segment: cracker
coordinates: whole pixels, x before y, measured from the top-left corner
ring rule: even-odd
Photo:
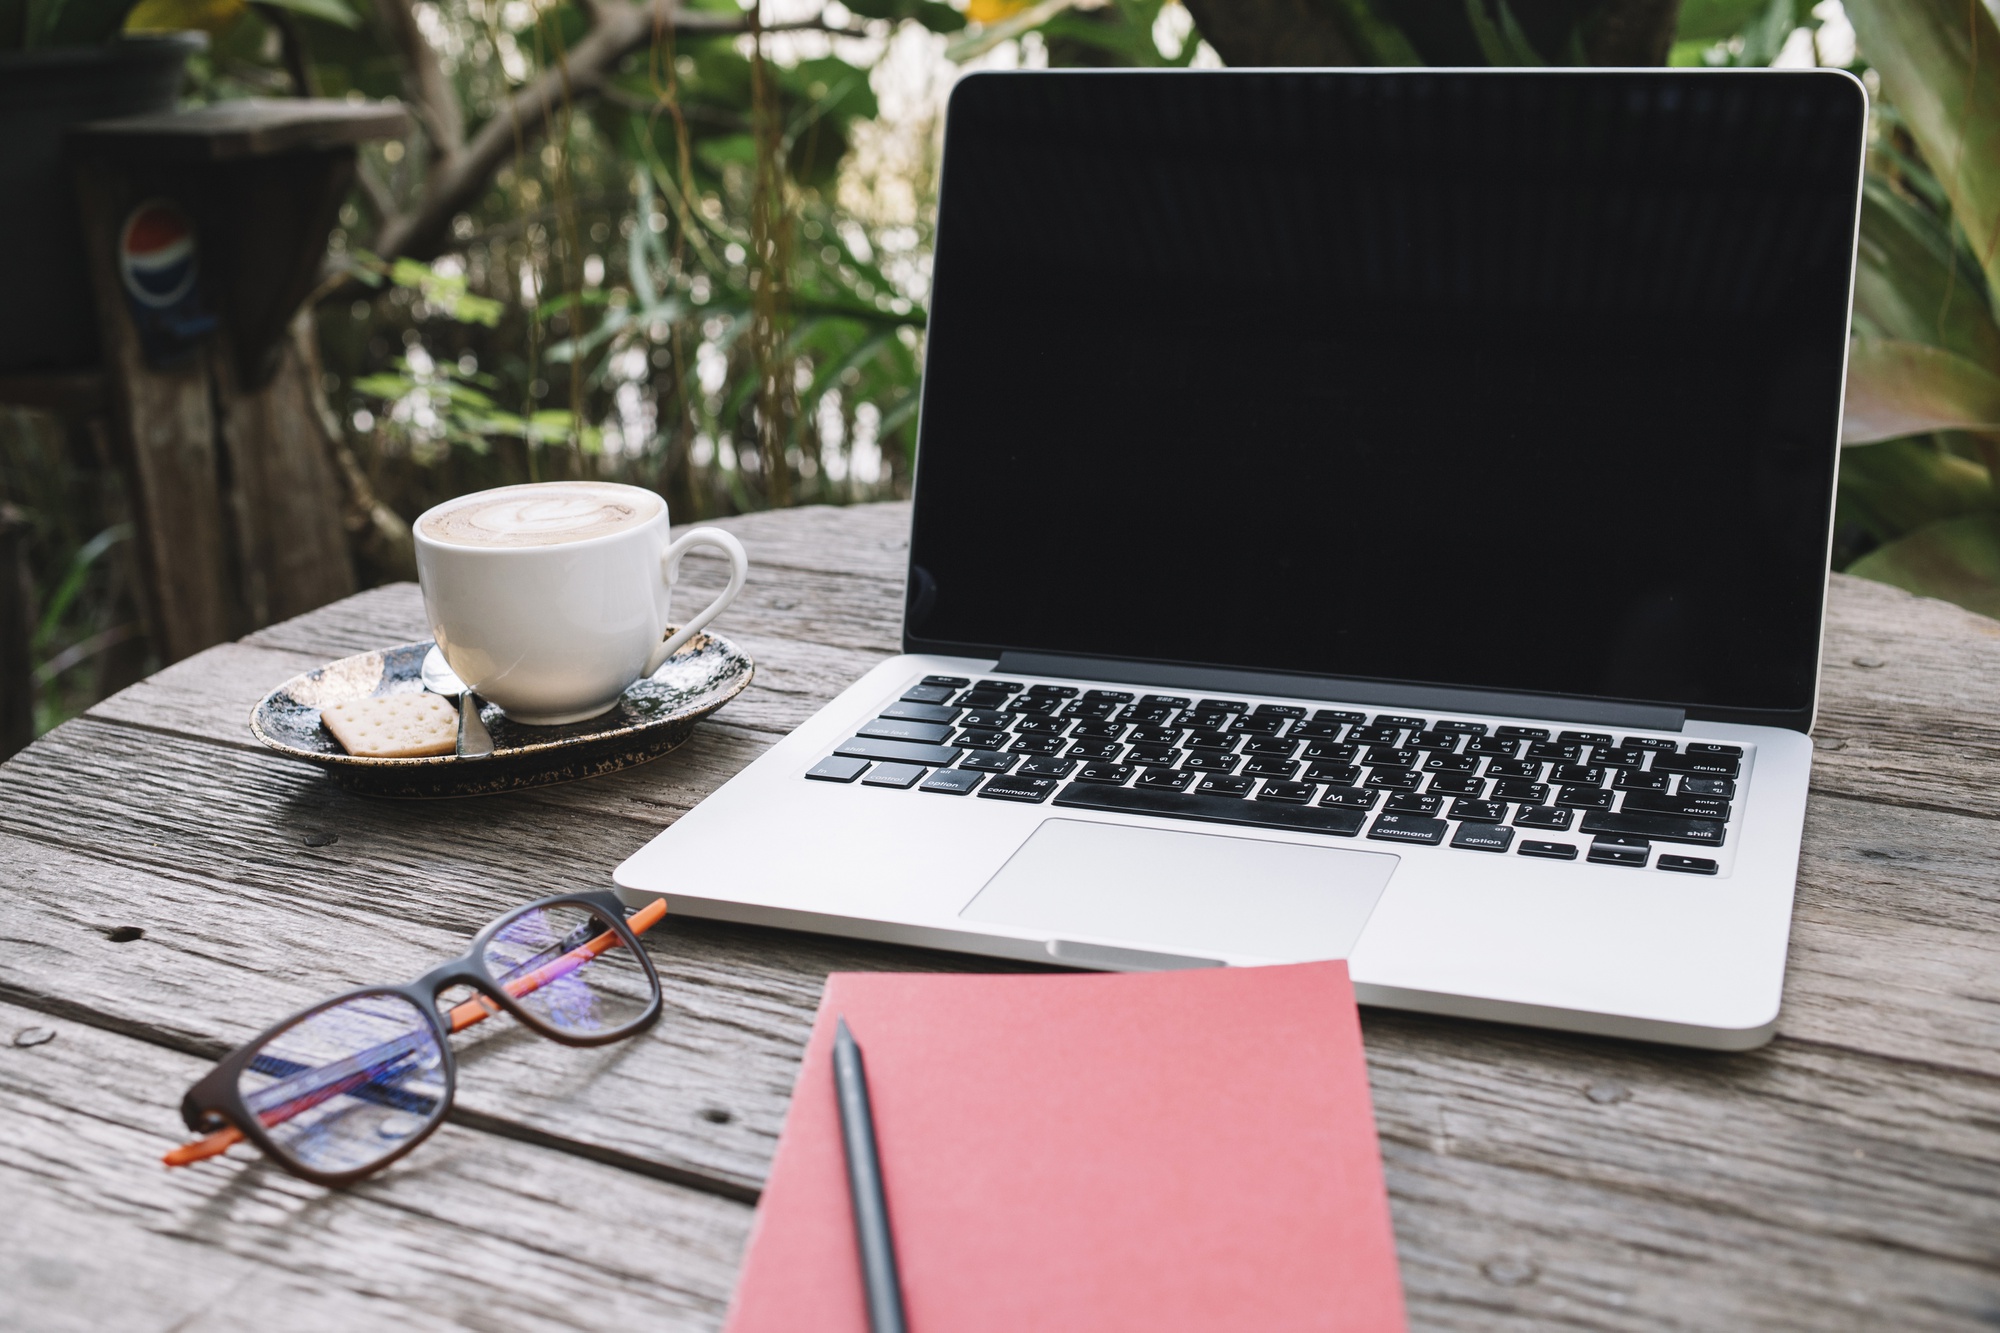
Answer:
[[[432,756],[455,752],[458,716],[452,704],[436,694],[414,692],[361,698],[323,707],[320,720],[349,754],[362,757],[397,758]]]

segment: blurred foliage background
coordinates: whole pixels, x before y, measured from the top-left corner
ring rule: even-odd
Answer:
[[[754,0],[653,0],[138,0],[128,28],[203,28],[212,38],[187,91],[196,103],[252,96],[401,97],[417,114],[410,139],[368,147],[316,300],[326,397],[343,428],[345,459],[381,504],[356,547],[364,582],[409,576],[406,522],[438,500],[487,486],[544,478],[609,477],[657,488],[680,521],[773,506],[907,495],[916,427],[941,108],[952,81],[966,67],[1329,64],[1836,66],[1857,73],[1875,96],[1847,439],[1832,564],[2000,615],[2000,341],[1992,299],[2000,276],[2000,39],[1985,0],[1409,0]],[[147,666],[140,627],[118,622],[126,533],[105,522],[104,490],[50,432],[15,414],[0,418],[0,497],[26,509],[34,525],[42,727],[56,723]]]

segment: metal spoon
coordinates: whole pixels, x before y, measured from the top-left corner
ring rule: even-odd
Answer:
[[[459,759],[472,759],[488,757],[494,752],[494,743],[480,715],[477,697],[453,672],[434,644],[424,658],[420,675],[425,689],[446,698],[456,698],[459,705],[459,723],[455,753]]]

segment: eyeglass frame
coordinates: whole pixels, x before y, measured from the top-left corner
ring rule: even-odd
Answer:
[[[182,1117],[190,1132],[212,1133],[229,1124],[284,1170],[310,1182],[338,1189],[382,1170],[415,1149],[446,1121],[455,1102],[456,1064],[445,1013],[438,1005],[438,996],[453,986],[466,985],[538,1034],[565,1045],[587,1047],[606,1045],[639,1034],[658,1020],[663,1008],[662,986],[650,956],[626,922],[628,910],[613,891],[590,891],[552,895],[512,909],[491,921],[474,936],[468,951],[406,984],[358,987],[295,1012],[235,1048],[186,1092],[181,1105]],[[421,1132],[370,1165],[342,1172],[325,1172],[306,1165],[278,1145],[244,1099],[240,1079],[253,1057],[282,1032],[339,1005],[376,994],[406,999],[427,1020],[439,1051],[444,1090],[440,1105]],[[639,960],[650,986],[649,1004],[641,1015],[615,1030],[591,1034],[564,1033],[534,1016],[494,978],[482,959],[486,948],[504,927],[530,912],[568,904],[585,907],[604,920]]]

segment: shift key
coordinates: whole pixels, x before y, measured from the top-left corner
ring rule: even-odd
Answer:
[[[885,716],[874,719],[859,728],[858,735],[870,738],[909,741],[931,744],[938,744],[949,738],[954,730],[951,724]]]
[[[919,764],[932,767],[942,767],[952,765],[962,752],[959,748],[906,741],[858,736],[843,743],[835,752],[839,756]]]

